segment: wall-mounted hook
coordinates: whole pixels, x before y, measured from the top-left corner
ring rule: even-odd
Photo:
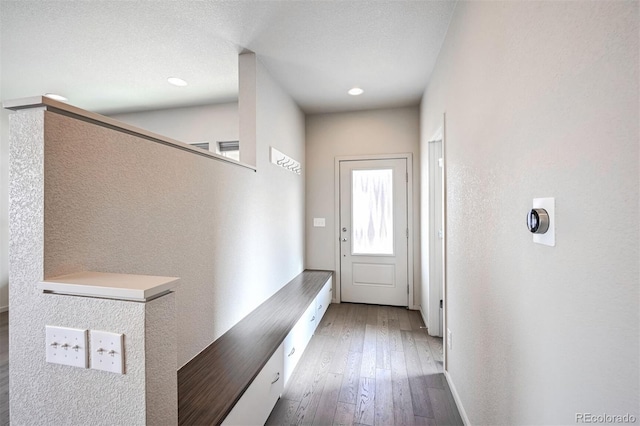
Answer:
[[[297,161],[291,158],[285,154],[279,151],[273,147],[270,147],[270,162],[273,164],[288,170],[299,175],[301,174],[301,164]]]

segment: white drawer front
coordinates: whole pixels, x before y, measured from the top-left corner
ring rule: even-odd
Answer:
[[[307,325],[306,329],[307,331],[307,339],[306,344],[310,340],[314,333],[318,323],[317,308],[316,300],[315,298],[311,305],[307,309],[304,316],[302,317],[305,321]]]
[[[319,323],[329,306],[332,300],[332,278],[329,279],[317,296],[316,299],[317,314],[316,315],[317,323]]]
[[[287,383],[301,356],[306,346],[305,340],[306,342],[307,328],[306,321],[299,320],[284,340],[284,378],[285,384]]]
[[[284,389],[283,365],[284,351],[283,345],[280,346],[263,368],[223,422],[223,425],[260,425],[264,424]]]

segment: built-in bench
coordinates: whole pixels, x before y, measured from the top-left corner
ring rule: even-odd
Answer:
[[[180,425],[191,425],[233,423],[246,418],[241,406],[257,402],[247,400],[263,392],[274,394],[276,402],[291,371],[331,301],[331,271],[305,270],[204,350],[178,371],[178,416]],[[264,407],[255,407],[249,411],[267,410],[267,416],[273,406],[268,398],[259,397]],[[266,390],[259,389],[262,382],[266,383]]]

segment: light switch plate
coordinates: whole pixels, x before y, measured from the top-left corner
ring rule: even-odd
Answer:
[[[313,221],[313,226],[316,227],[326,227],[325,218],[314,218]]]
[[[101,370],[120,374],[124,374],[124,355],[123,334],[114,333],[102,331],[90,330],[90,343],[91,351],[90,364],[92,369]]]
[[[63,327],[47,326],[46,327],[46,362],[66,365],[83,368],[87,368],[87,330]]]
[[[533,234],[533,242],[536,243],[549,246],[555,246],[555,198],[533,198],[532,208],[541,208],[547,211],[549,218],[549,226],[547,231],[543,234]]]

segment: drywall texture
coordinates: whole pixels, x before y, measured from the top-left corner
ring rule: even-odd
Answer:
[[[43,279],[44,203],[44,111],[31,110],[11,116],[13,130],[10,138],[11,162],[10,212],[11,222],[10,261],[11,288],[10,343],[10,409],[12,424],[145,424],[144,403],[144,305],[140,303],[42,294],[36,290],[36,283]],[[44,358],[45,342],[45,325],[51,325],[125,333],[126,375],[120,375],[47,363]]]
[[[256,162],[257,113],[258,71],[258,61],[255,53],[251,52],[246,52],[239,55],[238,60],[239,91],[238,98],[238,106],[240,127],[239,132],[242,143],[240,150],[240,159],[243,163],[255,166]]]
[[[8,219],[9,173],[9,131],[8,112],[0,107],[0,313],[8,309],[8,269],[9,229]],[[0,58],[0,101],[3,101],[2,88],[2,67]],[[0,10],[4,7],[0,3]]]
[[[0,112],[0,312],[4,311],[8,309],[8,281],[9,257],[8,253],[9,247],[9,236],[8,211],[9,205],[8,201],[9,193],[9,112],[3,109]]]
[[[638,1],[616,2],[459,2],[439,59],[422,101],[422,153],[446,110],[446,164],[448,211],[447,241],[448,325],[453,334],[453,347],[448,353],[448,369],[471,424],[575,424],[577,413],[639,415],[639,335],[639,90]],[[525,226],[525,217],[534,197],[556,197],[556,247],[534,244]]]
[[[268,158],[269,144],[298,159],[304,159],[304,117],[292,100],[283,93],[260,66],[258,83],[257,172],[228,163],[204,157],[105,128],[50,113],[47,117],[45,200],[46,209],[45,252],[45,273],[47,277],[84,270],[181,277],[176,296],[178,324],[178,366],[183,365],[302,270],[304,246],[303,224],[304,178],[270,164]]]
[[[339,269],[335,259],[335,240],[337,224],[335,222],[335,183],[334,166],[336,157],[344,156],[407,153],[413,153],[414,211],[414,234],[419,236],[419,169],[418,165],[419,151],[419,109],[414,107],[388,109],[354,112],[308,115],[306,121],[306,194],[306,264],[308,268],[335,270]],[[420,275],[419,238],[415,237],[414,242],[414,282]],[[313,227],[313,217],[326,219],[326,227]],[[414,285],[414,301],[420,300],[419,285]]]
[[[304,117],[294,102],[283,92],[258,62],[257,131],[257,172],[58,114],[34,109],[16,113],[12,118],[11,153],[11,289],[10,348],[11,422],[17,424],[145,424],[145,403],[171,404],[169,393],[175,391],[176,367],[185,363],[303,270],[304,242],[304,178],[271,165],[268,160],[269,143],[296,158],[304,160]],[[35,290],[40,279],[83,270],[173,276],[182,277],[176,294],[177,330],[164,320],[154,328],[146,321],[144,304],[65,296],[43,295]],[[125,333],[126,375],[118,375],[48,364],[44,360],[44,333],[46,324]],[[177,359],[144,358],[146,324],[151,345],[167,334],[178,331]],[[148,314],[155,317],[172,303],[173,296],[152,302]],[[174,397],[173,405],[159,411],[163,421],[173,422],[177,402]],[[150,370],[149,389],[145,396],[145,368]]]
[[[112,118],[185,143],[210,142],[210,150],[215,152],[215,145],[217,141],[223,141],[238,140],[239,131],[238,126],[238,103],[216,104],[127,113],[108,115]]]
[[[177,395],[177,376],[175,368],[177,360],[177,335],[176,316],[175,293],[171,293],[145,303],[145,385],[146,425],[174,425],[178,424]]]

